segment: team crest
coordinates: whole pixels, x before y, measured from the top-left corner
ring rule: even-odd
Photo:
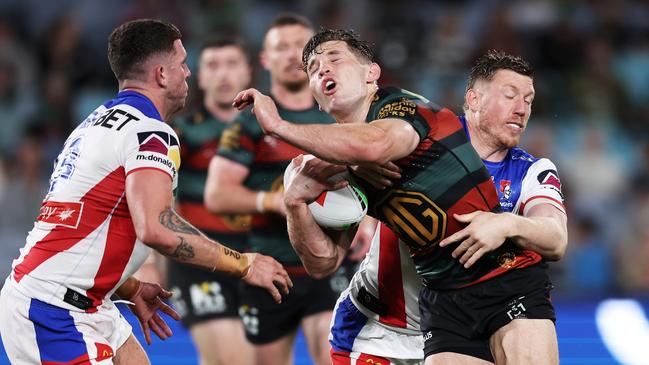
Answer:
[[[500,180],[499,189],[503,199],[509,199],[511,195],[511,181],[509,180]]]

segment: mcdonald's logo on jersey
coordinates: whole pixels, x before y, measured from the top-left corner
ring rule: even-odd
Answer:
[[[177,171],[180,166],[180,158],[179,143],[175,136],[165,132],[157,131],[153,131],[149,132],[141,132],[137,134],[139,145],[139,152],[152,152],[161,154],[169,158],[174,164]]]

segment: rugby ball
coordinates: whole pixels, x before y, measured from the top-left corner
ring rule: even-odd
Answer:
[[[309,209],[317,224],[324,228],[338,230],[343,230],[357,225],[367,213],[368,204],[366,195],[362,189],[347,171],[332,177],[336,182],[342,179],[348,180],[349,184],[343,188],[331,191],[325,191],[312,202],[308,204]],[[312,155],[304,155],[301,166],[295,166],[291,162],[285,171],[284,178],[284,188],[288,189],[294,178],[300,171],[306,162],[315,157]]]

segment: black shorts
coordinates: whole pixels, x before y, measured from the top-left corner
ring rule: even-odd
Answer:
[[[212,319],[229,318],[238,318],[238,310],[240,306],[241,289],[242,285],[241,280],[235,277],[221,273],[207,271],[172,261],[168,262],[168,280],[173,296],[170,300],[174,308],[180,314],[183,325],[187,327]]]
[[[545,268],[538,265],[514,270],[473,286],[454,290],[436,291],[424,286],[420,294],[419,302],[421,314],[421,327],[425,341],[425,356],[443,352],[455,352],[483,359],[494,362],[489,346],[489,338],[500,328],[517,318],[541,319],[549,319],[554,322],[556,318],[553,306],[550,300],[550,293],[552,286]]]
[[[281,304],[277,304],[266,290],[244,284],[243,289],[241,314],[244,324],[247,338],[251,343],[259,345],[269,343],[283,337],[298,328],[302,319],[308,316],[321,312],[332,311],[340,294],[349,284],[349,280],[354,273],[352,267],[344,264],[337,272],[326,278],[317,280],[308,276],[302,267],[285,267],[289,273],[294,284],[288,296],[283,296]]]

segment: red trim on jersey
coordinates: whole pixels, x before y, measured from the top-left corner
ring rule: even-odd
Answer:
[[[330,350],[330,357],[332,361],[332,365],[351,365],[351,361],[350,352],[342,351],[335,351],[332,347]]]
[[[565,213],[565,205],[561,202],[558,200],[548,196],[544,196],[540,195],[542,196],[535,196],[530,198],[526,201],[522,203],[519,210],[521,215],[524,213],[524,209],[527,204],[531,201],[537,199],[545,199],[550,200],[557,203],[558,204],[563,208],[563,212]]]
[[[203,204],[188,202],[183,202],[178,204],[178,212],[193,225],[199,228],[209,230],[214,232],[231,233],[240,233],[247,232],[249,228],[248,226],[238,226],[233,224],[223,216],[214,214],[207,210]]]
[[[92,364],[89,359],[89,355],[87,353],[69,361],[64,362],[52,361],[42,361],[41,364],[44,365],[90,365]]]
[[[530,250],[524,250],[522,254],[517,256],[511,261],[506,263],[474,281],[460,287],[466,287],[474,285],[485,281],[515,269],[521,269],[535,264],[541,261],[542,258],[540,254]]]
[[[137,236],[134,227],[128,208],[126,199],[124,197],[120,202],[114,213],[110,219],[104,252],[97,272],[95,276],[94,286],[87,290],[86,295],[93,300],[93,307],[85,311],[91,313],[97,312],[96,306],[100,305],[108,292],[114,288],[121,277],[133,251]],[[124,189],[124,182],[122,181],[121,186],[114,185],[113,189]]]
[[[108,216],[124,191],[124,167],[119,167],[104,178],[85,194],[80,200],[84,205],[84,213],[77,229],[61,226],[54,227],[51,232],[33,246],[20,264],[14,268],[14,280],[19,283],[24,276],[30,273],[44,262],[59,253],[67,250],[85,238],[97,228]],[[121,190],[115,190],[116,184],[121,184]]]
[[[127,176],[137,171],[150,169],[154,170],[158,170],[163,172],[167,175],[173,180],[173,176],[167,171],[163,169],[155,167],[140,167],[138,168],[132,169],[125,175]]]
[[[381,223],[379,232],[380,236],[380,244],[378,272],[378,285],[379,299],[388,306],[387,315],[379,317],[379,322],[393,326],[404,328],[407,327],[405,305],[405,298],[402,279],[399,245],[399,241],[393,232],[385,225]]]
[[[301,154],[305,153],[304,151],[272,136],[264,136],[258,144],[254,160],[256,162],[282,162],[289,161]],[[268,143],[267,139],[272,142]]]

